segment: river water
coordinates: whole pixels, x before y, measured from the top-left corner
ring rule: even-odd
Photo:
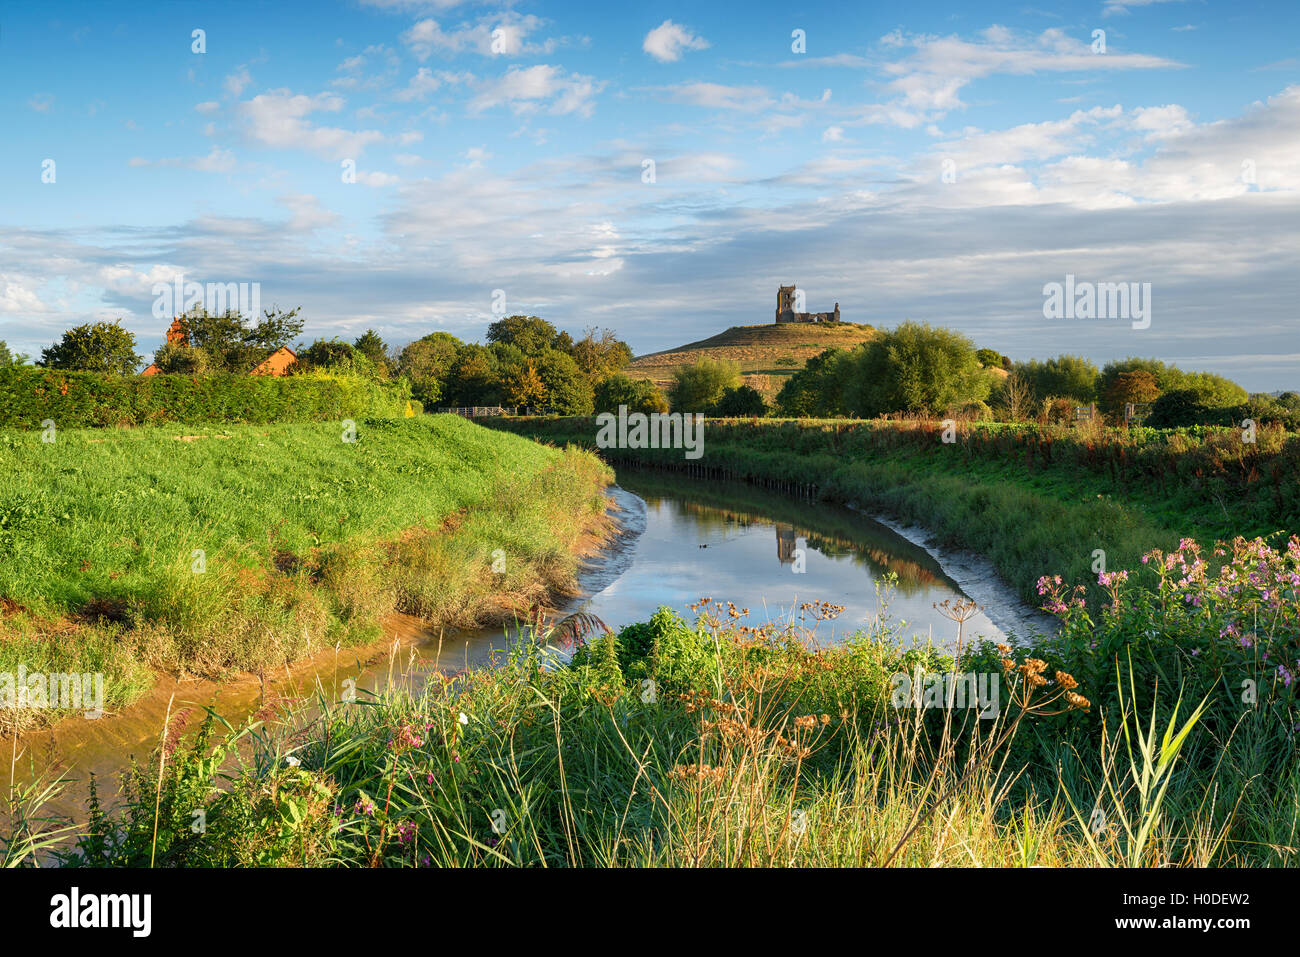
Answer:
[[[1009,632],[1024,635],[1044,624],[982,563],[968,555],[946,556],[860,512],[838,506],[802,501],[740,483],[708,482],[646,471],[621,471],[609,497],[622,529],[617,539],[588,562],[580,577],[580,594],[563,611],[588,611],[613,629],[647,619],[663,604],[694,620],[687,606],[706,597],[748,608],[750,626],[791,619],[803,603],[829,602],[845,608],[836,620],[819,624],[818,641],[831,642],[871,625],[882,612],[877,588],[889,578],[888,616],[903,638],[953,646],[957,627],[934,608],[936,603],[973,595],[985,608],[965,623],[965,640],[978,636],[1001,640]],[[415,619],[396,616],[389,626],[391,644],[362,658],[348,649],[265,678],[222,683],[161,681],[147,696],[118,714],[96,720],[70,719],[49,730],[24,736],[18,742],[17,779],[29,779],[31,767],[64,770],[75,782],[48,810],[78,817],[85,798],[84,781],[91,770],[104,781],[129,764],[133,755],[142,761],[157,743],[167,712],[210,705],[234,725],[258,709],[272,696],[293,697],[321,692],[333,699],[352,681],[362,695],[399,681],[417,689],[431,672],[488,666],[511,642],[503,629],[457,634],[431,632]]]

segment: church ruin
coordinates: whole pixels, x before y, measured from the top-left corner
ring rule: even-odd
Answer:
[[[786,323],[840,322],[840,309],[837,301],[832,312],[811,313],[796,311],[796,305],[803,306],[803,294],[796,291],[796,285],[779,286],[775,320],[777,324]]]

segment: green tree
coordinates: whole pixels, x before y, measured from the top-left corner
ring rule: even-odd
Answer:
[[[881,337],[854,350],[855,371],[846,390],[849,407],[856,414],[867,417],[893,412],[913,412],[932,415],[963,404],[987,399],[992,386],[989,373],[981,367],[971,340],[955,331],[906,321],[894,330],[883,333]]]
[[[97,322],[79,326],[66,332],[60,341],[42,351],[41,365],[49,368],[79,371],[89,371],[120,375],[129,375],[135,372],[143,359],[135,353],[135,336],[118,323]]]
[[[831,348],[808,360],[804,367],[788,379],[776,396],[776,410],[779,415],[791,417],[838,417],[849,415],[844,396],[845,381],[852,368],[850,353],[841,348]]]
[[[406,377],[412,384],[413,396],[430,408],[444,397],[446,379],[459,351],[465,345],[462,341],[447,332],[435,332],[407,345],[399,353],[396,366],[398,374]]]
[[[618,339],[612,330],[606,329],[598,331],[595,327],[586,330],[583,338],[575,343],[570,351],[579,367],[594,383],[598,383],[619,372],[631,362],[633,357],[631,348],[624,342]]]
[[[380,335],[374,329],[367,329],[365,333],[356,339],[353,347],[368,358],[376,368],[382,370],[385,377],[391,372],[392,363],[390,359],[389,348]]]
[[[740,366],[734,362],[701,356],[690,365],[676,369],[669,393],[670,404],[674,411],[712,414],[718,401],[724,392],[741,384]]]
[[[489,325],[485,338],[489,344],[503,343],[517,346],[526,356],[538,356],[544,349],[553,348],[557,343],[558,333],[554,326],[545,320],[535,316],[513,315],[502,319]],[[570,346],[573,340],[567,339]]]
[[[0,339],[0,368],[7,367],[24,365],[30,357],[24,354],[13,354],[5,342]]]
[[[591,382],[571,355],[558,349],[547,349],[542,350],[536,357],[537,373],[545,384],[547,392],[546,405],[549,410],[559,415],[591,415],[594,405],[594,390]]]
[[[1096,365],[1083,357],[1064,354],[1056,358],[1042,361],[1032,360],[1015,364],[1015,369],[1038,400],[1050,397],[1062,397],[1075,399],[1081,403],[1088,403],[1096,401],[1099,372]]]
[[[594,411],[598,413],[607,412],[617,413],[620,405],[626,406],[630,412],[640,412],[646,414],[668,412],[669,406],[666,398],[649,380],[635,380],[624,374],[619,373],[610,376],[595,387],[594,402]]]
[[[209,374],[212,368],[212,359],[205,350],[196,346],[166,343],[154,353],[153,363],[161,373],[200,376]]]
[[[727,417],[760,417],[767,415],[768,407],[761,393],[746,384],[725,391],[717,402],[714,414]]]

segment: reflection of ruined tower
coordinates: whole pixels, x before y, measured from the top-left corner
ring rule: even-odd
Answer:
[[[775,526],[777,541],[777,552],[780,563],[785,564],[794,563],[797,539],[795,529],[791,526],[778,523]]]

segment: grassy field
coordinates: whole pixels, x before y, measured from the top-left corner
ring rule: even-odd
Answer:
[[[589,454],[562,452],[484,429],[456,416],[424,416],[412,419],[362,421],[351,435],[338,423],[213,428],[173,427],[59,432],[54,443],[43,443],[39,433],[0,432],[0,455],[8,481],[0,509],[0,671],[104,672],[108,701],[119,706],[148,686],[153,670],[215,676],[281,664],[333,646],[377,639],[383,617],[396,609],[445,625],[470,626],[503,620],[572,583],[579,548],[603,523],[603,486],[610,472]]]
[[[648,379],[662,390],[667,390],[675,370],[702,357],[738,362],[747,384],[757,389],[770,401],[789,377],[801,369],[809,359],[828,349],[836,347],[849,349],[875,338],[877,331],[869,326],[850,323],[826,324],[768,324],[763,325],[736,326],[709,338],[635,359],[625,371],[631,378]]]

